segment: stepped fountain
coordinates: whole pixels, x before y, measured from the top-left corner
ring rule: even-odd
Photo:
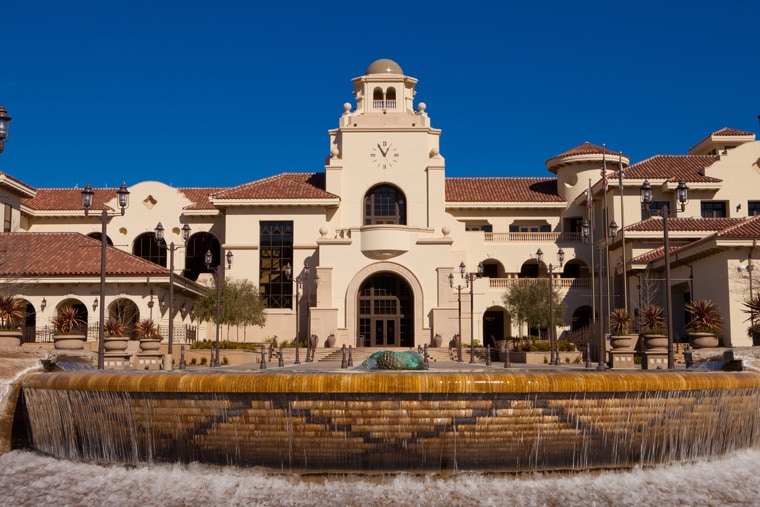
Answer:
[[[749,372],[677,371],[668,372],[516,371],[482,367],[471,371],[298,371],[275,369],[242,372],[211,370],[192,372],[28,372],[21,382],[25,410],[15,412],[28,420],[28,442],[34,449],[57,458],[103,464],[181,462],[263,467],[292,471],[538,471],[624,468],[704,459],[755,446],[760,432],[760,374]]]

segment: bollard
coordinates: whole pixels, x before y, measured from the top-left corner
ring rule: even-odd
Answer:
[[[423,351],[424,364],[426,368],[429,368],[429,362],[428,345],[426,344],[425,343]]]
[[[265,345],[261,344],[261,354],[260,369],[265,369],[267,368],[266,361],[266,355]]]
[[[491,348],[489,343],[487,346],[486,362],[486,366],[490,366],[491,364]]]
[[[183,344],[180,349],[180,356],[179,369],[185,369],[186,367],[185,354],[185,347]]]
[[[586,347],[586,361],[585,366],[586,368],[590,368],[592,367],[591,363],[590,354],[590,342],[587,342]]]
[[[279,354],[278,363],[278,367],[284,367],[283,348],[282,343],[279,348]]]
[[[505,357],[504,368],[510,368],[511,366],[510,361],[509,346],[508,341],[505,341]]]
[[[348,350],[348,367],[353,367],[352,351],[352,347],[353,346],[349,345]]]
[[[346,346],[344,343],[342,346],[342,355],[341,368],[346,368],[347,366],[346,350]]]
[[[271,362],[273,357],[274,351],[274,342],[270,342],[269,344],[268,357],[268,361]]]

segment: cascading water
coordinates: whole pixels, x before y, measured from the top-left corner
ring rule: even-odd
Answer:
[[[573,470],[643,466],[708,458],[756,445],[760,427],[760,375],[748,372],[574,372],[570,373],[414,372],[344,372],[164,373],[34,373],[24,378],[23,387],[34,449],[59,458],[100,463],[194,462],[267,467],[280,470],[358,471],[449,470],[524,471]]]

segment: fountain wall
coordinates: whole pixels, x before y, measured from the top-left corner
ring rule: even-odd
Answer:
[[[32,373],[22,381],[32,446],[57,458],[102,463],[198,462],[295,470],[481,470],[504,471],[571,470],[648,465],[706,458],[757,445],[760,426],[760,375],[750,372],[523,373],[351,372],[326,373]]]

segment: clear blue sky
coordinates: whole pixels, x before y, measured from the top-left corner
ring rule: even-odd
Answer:
[[[4,0],[0,6],[0,100],[13,118],[10,139],[0,157],[0,169],[36,187],[109,186],[153,179],[177,186],[232,186],[285,171],[321,171],[329,149],[327,130],[337,127],[343,103],[353,101],[350,79],[363,74],[370,62],[382,57],[396,60],[408,75],[419,78],[417,100],[426,102],[433,126],[442,129],[441,153],[446,157],[448,176],[548,176],[544,160],[587,141],[624,152],[634,163],[656,154],[683,153],[711,132],[726,127],[757,132],[760,109],[760,3],[756,0],[692,0],[481,2],[410,0],[404,2],[171,0]]]

